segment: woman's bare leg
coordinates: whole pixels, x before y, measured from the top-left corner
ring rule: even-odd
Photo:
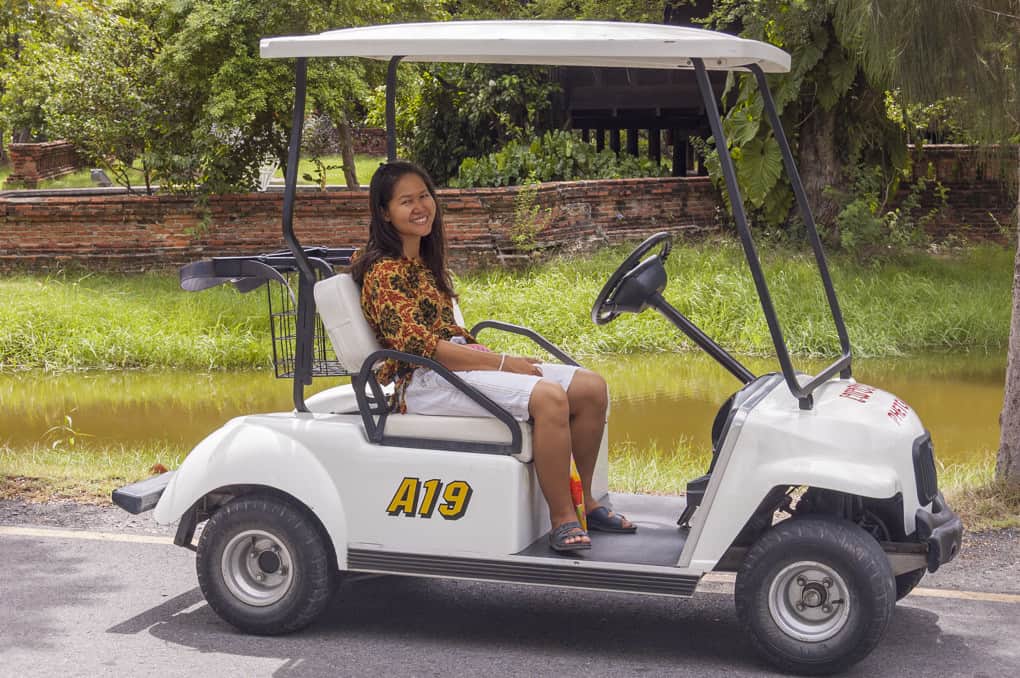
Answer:
[[[540,381],[532,391],[529,403],[529,412],[533,419],[533,439],[534,461],[540,487],[549,507],[552,528],[577,519],[570,495],[569,484],[569,463],[571,452],[571,429],[569,425],[570,411],[567,395],[559,385],[549,381]],[[565,542],[570,544],[591,542],[588,537],[579,535],[566,538]]]
[[[585,507],[589,512],[599,506],[598,502],[591,494],[591,485],[599,451],[604,432],[608,405],[608,390],[604,379],[596,373],[583,369],[576,372],[567,391],[568,402],[570,411],[570,427],[574,458],[583,487]],[[630,526],[630,522],[624,519],[623,526]]]

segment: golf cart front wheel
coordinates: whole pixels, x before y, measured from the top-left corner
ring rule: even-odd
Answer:
[[[336,588],[337,574],[329,556],[328,546],[310,517],[303,511],[286,500],[266,495],[250,495],[229,502],[213,515],[206,525],[198,545],[196,562],[199,584],[207,601],[220,617],[244,632],[260,635],[273,635],[295,631],[311,623],[327,606]]]
[[[749,551],[737,575],[735,594],[737,614],[756,648],[765,658],[784,671],[808,675],[820,675],[841,671],[864,658],[879,642],[892,615],[896,598],[894,577],[887,557],[875,540],[856,525],[839,519],[813,516],[786,520],[767,531]]]

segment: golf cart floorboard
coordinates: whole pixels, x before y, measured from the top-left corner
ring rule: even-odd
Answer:
[[[672,574],[659,569],[675,567],[689,531],[676,526],[676,521],[684,505],[683,499],[664,497],[616,495],[609,504],[639,526],[634,534],[592,533],[592,550],[573,553],[556,553],[549,548],[547,535],[542,536],[527,548],[505,560],[403,553],[350,549],[348,553],[348,565],[351,570],[403,574],[476,579],[681,596],[692,596],[700,577],[692,575]],[[656,571],[641,571],[641,565],[654,567]],[[517,560],[516,556],[526,556],[528,561]],[[548,565],[536,560],[548,560]]]
[[[637,532],[628,534],[591,531],[592,548],[588,551],[557,553],[550,548],[547,534],[542,536],[517,555],[563,560],[661,566],[672,567],[676,565],[690,530],[677,527],[677,520],[684,507],[683,498],[635,495],[611,495],[606,504],[638,526]]]

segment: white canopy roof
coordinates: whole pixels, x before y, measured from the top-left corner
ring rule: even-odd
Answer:
[[[757,63],[765,72],[787,72],[790,67],[790,55],[771,45],[722,33],[687,27],[616,22],[507,20],[503,21],[470,21],[380,25],[337,30],[311,35],[266,38],[261,41],[261,56],[265,58],[309,57],[364,57],[385,60],[402,55],[406,61],[432,62],[457,62],[675,69],[692,69],[691,59],[701,58],[709,70],[733,70]]]

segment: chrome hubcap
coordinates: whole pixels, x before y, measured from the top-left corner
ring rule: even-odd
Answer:
[[[228,543],[224,549],[221,561],[221,569],[224,582],[232,594],[240,601],[253,606],[267,606],[276,603],[286,595],[292,585],[294,576],[293,560],[290,552],[284,544],[272,534],[261,530],[247,530],[236,535]]]
[[[825,564],[809,561],[800,561],[787,566],[773,579],[768,596],[769,609],[773,620],[785,634],[802,641],[811,642],[822,642],[835,636],[846,624],[850,611],[848,588],[843,578],[833,569]]]

